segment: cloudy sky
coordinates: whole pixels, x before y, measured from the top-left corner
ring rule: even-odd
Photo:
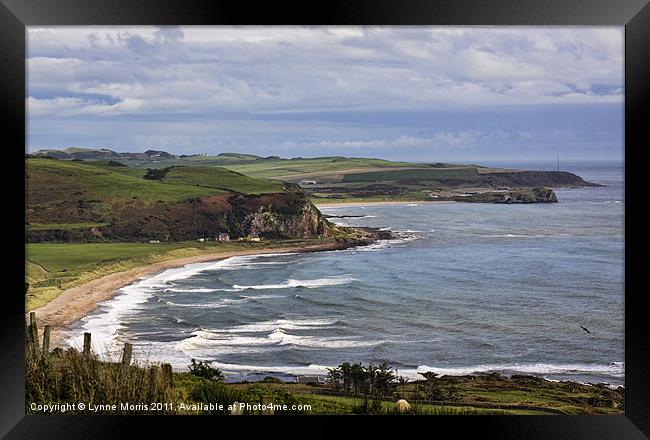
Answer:
[[[503,161],[554,160],[558,152],[566,160],[621,160],[623,149],[623,28],[505,27],[29,27],[28,32],[28,151],[72,146],[109,148],[119,151],[165,150],[179,154],[237,152],[288,157],[333,155],[366,156],[421,161]]]

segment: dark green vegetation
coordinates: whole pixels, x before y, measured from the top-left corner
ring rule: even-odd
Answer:
[[[78,160],[82,159],[101,162],[106,164],[108,160],[117,161],[135,168],[150,168],[153,176],[165,174],[168,167],[182,165],[206,168],[223,167],[250,177],[297,183],[317,203],[376,201],[401,201],[444,200],[489,203],[546,203],[555,201],[555,196],[540,196],[540,192],[554,187],[577,187],[594,185],[569,172],[512,170],[467,164],[397,162],[371,158],[325,157],[284,159],[276,156],[266,157],[234,153],[223,153],[216,156],[197,155],[179,156],[153,150],[143,153],[116,153],[109,150],[76,150],[61,151],[45,150],[36,154]],[[204,181],[202,177],[193,182],[201,185]]]
[[[222,382],[225,380],[225,376],[223,374],[219,369],[211,367],[208,362],[201,361],[197,362],[195,359],[191,359],[191,364],[189,365],[190,373],[195,376],[214,381],[218,382]]]
[[[397,385],[397,375],[393,371],[388,364],[384,362],[377,366],[371,364],[365,367],[359,363],[352,364],[347,362],[335,368],[328,369],[328,382],[333,385],[335,390],[341,390],[347,393],[382,396],[386,396],[392,394]]]

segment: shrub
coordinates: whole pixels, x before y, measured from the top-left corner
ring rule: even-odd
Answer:
[[[278,378],[271,376],[267,376],[263,378],[261,382],[264,383],[272,383],[279,384],[284,383],[284,381]]]
[[[189,365],[190,373],[195,376],[211,380],[218,382],[222,382],[225,380],[225,376],[223,374],[219,369],[211,367],[208,362],[200,361],[197,363],[195,359],[191,359],[191,364]]]
[[[383,408],[380,400],[368,400],[366,397],[360,405],[357,405],[352,408],[352,413],[360,415],[382,415],[387,413],[387,410]]]

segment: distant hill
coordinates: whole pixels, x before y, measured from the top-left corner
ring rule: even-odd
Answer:
[[[181,157],[159,150],[148,150],[142,153],[120,153],[107,149],[93,149],[85,148],[71,147],[62,150],[50,149],[40,150],[33,154],[34,156],[47,157],[65,160],[86,160],[90,161],[97,160],[118,160],[157,161]]]
[[[120,161],[127,165],[138,167],[147,166],[160,167],[183,164],[199,164],[214,165],[230,163],[243,163],[253,161],[262,161],[268,158],[261,157],[249,154],[233,153],[222,153],[216,156],[208,156],[204,154],[178,155],[155,149],[150,149],[141,153],[133,153],[129,152],[123,153],[104,148],[98,149],[71,147],[64,149],[46,149],[40,150],[30,155],[36,157],[46,157],[64,160],[75,160],[94,161],[113,160]],[[275,156],[269,159],[280,159]]]
[[[532,171],[484,167],[472,164],[398,162],[379,159],[336,156],[305,158],[301,157],[288,159],[275,156],[263,157],[247,154],[225,152],[215,156],[199,155],[173,155],[163,151],[149,150],[143,153],[119,153],[104,149],[96,150],[71,148],[64,150],[40,150],[34,157],[51,157],[68,160],[128,165],[129,174],[138,169],[166,169],[173,166],[191,167],[192,171],[185,170],[185,178],[190,179],[192,174],[196,174],[196,185],[205,185],[205,174],[209,168],[220,167],[254,178],[270,179],[298,184],[316,202],[321,203],[345,201],[394,200],[449,200],[469,202],[496,202],[521,203],[554,202],[556,198],[552,190],[531,192],[533,188],[577,187],[595,186],[572,173],[560,171]],[[176,170],[169,178],[180,173]]]
[[[322,235],[326,236],[334,227],[322,217],[299,186],[270,180],[253,178],[221,167],[181,166],[152,170],[117,165],[115,160],[80,161],[28,156],[26,160],[26,227],[27,241],[102,240],[142,241],[148,239],[171,240],[185,240],[200,237],[213,237],[220,232],[226,232],[235,238],[252,234],[269,237],[288,238]]]

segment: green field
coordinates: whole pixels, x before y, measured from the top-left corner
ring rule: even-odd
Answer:
[[[276,181],[253,178],[225,168],[201,166],[185,166],[171,168],[162,181],[169,183],[210,187],[230,192],[236,192],[250,194],[257,194],[282,192],[282,184]]]
[[[172,167],[162,180],[151,180],[142,178],[147,170],[125,167],[112,167],[103,162],[98,163],[44,159],[27,159],[26,163],[28,191],[67,191],[90,197],[100,197],[113,200],[128,200],[134,198],[151,201],[178,201],[206,195],[223,194],[228,192],[254,194],[278,192],[282,190],[281,184],[273,181],[252,178],[221,167],[191,166]]]
[[[403,167],[408,167],[423,166],[419,164],[404,162],[394,162],[377,159],[334,157],[324,157],[322,158],[310,158],[284,159],[261,161],[257,163],[243,164],[223,165],[227,168],[253,177],[264,178],[274,178],[315,173],[321,173],[326,172],[337,173],[351,169],[376,168]]]
[[[467,167],[465,168],[418,168],[403,170],[390,170],[375,172],[356,173],[344,175],[343,182],[374,182],[389,181],[412,180],[437,180],[441,181],[453,179],[471,179],[478,176],[478,172],[476,167],[472,168]]]
[[[111,169],[74,161],[66,161],[47,159],[26,159],[27,183],[27,198],[37,203],[42,199],[55,200],[68,200],[72,194],[79,198],[98,199],[108,203],[116,203],[138,199],[145,202],[152,203],[159,200],[166,201],[180,201],[195,197],[210,195],[217,193],[226,193],[224,191],[183,184],[177,184],[145,179],[127,174],[120,168]]]
[[[485,408],[465,406],[420,404],[413,406],[418,415],[547,415],[552,413],[541,410],[514,410],[491,408]],[[364,399],[356,397],[346,397],[296,393],[295,396],[302,402],[312,406],[312,410],[309,414],[353,414],[353,410],[362,404]],[[388,413],[394,411],[395,403],[391,401],[381,401],[382,411]]]

